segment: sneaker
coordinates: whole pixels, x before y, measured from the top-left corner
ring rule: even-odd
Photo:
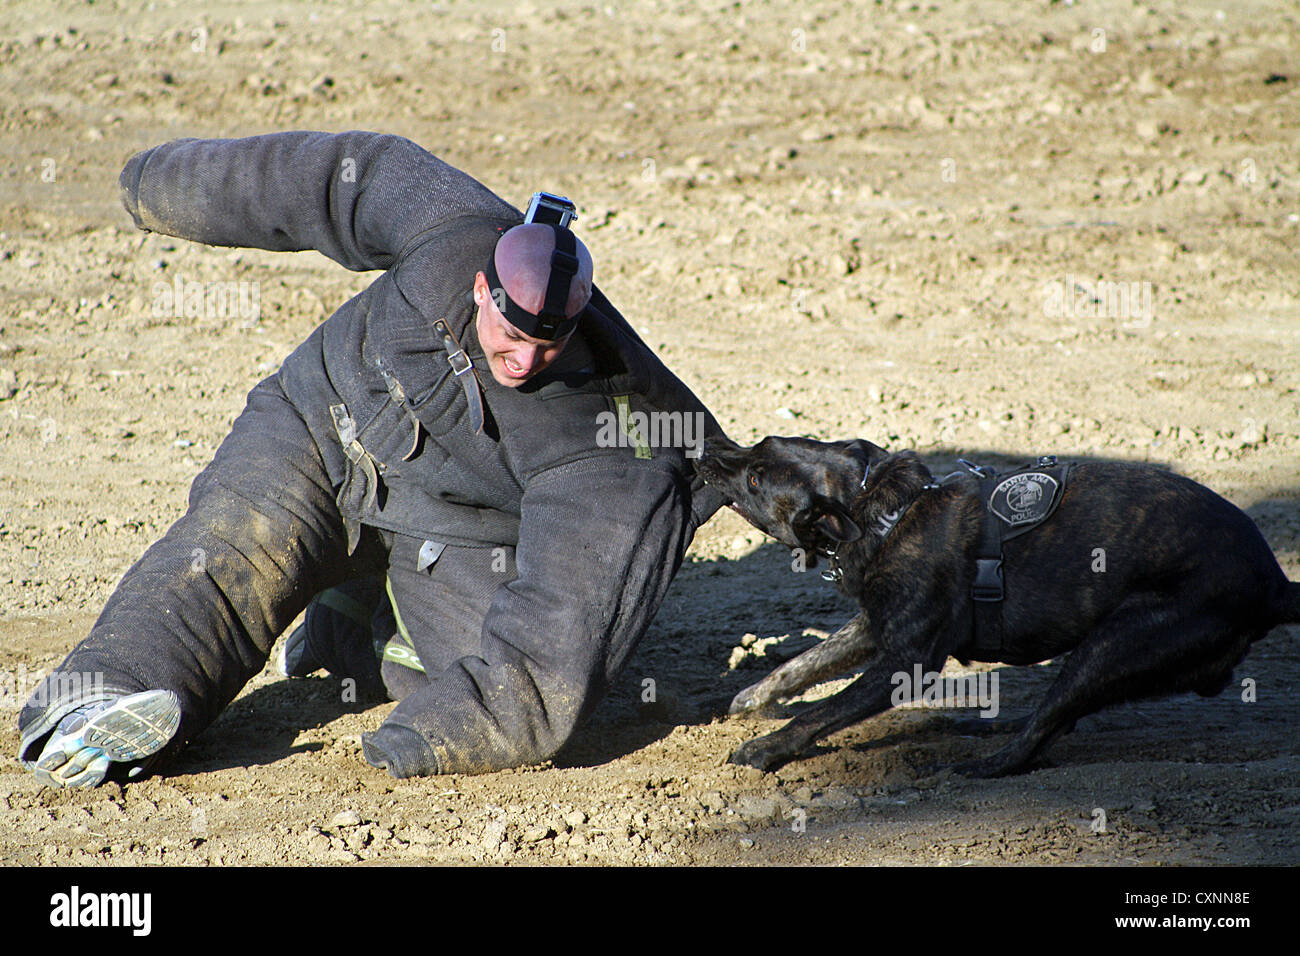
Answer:
[[[150,690],[109,700],[93,702],[78,708],[63,717],[35,764],[34,771],[40,782],[53,787],[92,787],[101,784],[112,762],[128,763],[142,760],[158,752],[170,741],[179,727],[181,712],[178,696],[170,690]],[[138,775],[144,767],[133,767],[130,776]]]
[[[308,604],[302,621],[285,639],[276,655],[275,670],[286,678],[304,678],[323,669],[336,676],[350,676],[375,670],[377,679],[378,659],[383,651],[374,651],[372,620],[377,602],[387,602],[381,579],[359,578],[317,594]]]
[[[308,645],[308,633],[305,621],[296,627],[285,640],[277,656],[276,667],[277,672],[287,678],[304,678],[321,669],[323,665],[310,652]]]

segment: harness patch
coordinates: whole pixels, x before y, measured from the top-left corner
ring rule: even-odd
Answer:
[[[1006,644],[1002,617],[1002,604],[1006,596],[1003,569],[1003,543],[1029,532],[1051,517],[1062,499],[1072,465],[1058,464],[1053,456],[1046,456],[1033,465],[1005,476],[981,475],[980,497],[987,507],[982,524],[971,596],[973,603],[973,647],[976,653],[992,654],[988,659],[1013,662],[1021,656],[1018,648]]]
[[[1060,484],[1055,478],[1042,472],[1033,471],[1015,474],[999,482],[993,490],[988,500],[988,508],[992,513],[1012,527],[1036,523],[1044,519],[1052,509]]]

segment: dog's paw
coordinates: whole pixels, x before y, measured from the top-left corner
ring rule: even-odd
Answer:
[[[762,681],[746,688],[738,693],[730,703],[728,713],[733,716],[758,711],[768,707],[774,702],[768,695],[762,692]]]
[[[759,738],[748,742],[735,750],[731,755],[728,762],[737,765],[753,767],[760,770],[767,771],[775,768],[788,760],[790,756],[771,743],[765,738]]]

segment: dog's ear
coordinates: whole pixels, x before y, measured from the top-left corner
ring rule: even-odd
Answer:
[[[832,499],[818,496],[809,507],[798,513],[791,522],[799,541],[818,551],[832,551],[838,544],[859,540],[863,535],[862,530],[844,507]]]
[[[861,464],[864,469],[888,457],[889,452],[873,443],[863,439],[852,439],[840,441],[834,443],[850,454]]]

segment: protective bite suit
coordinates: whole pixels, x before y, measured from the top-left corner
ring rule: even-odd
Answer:
[[[233,140],[178,140],[134,156],[121,174],[122,200],[140,228],[215,245],[319,251],[350,269],[385,271],[315,330],[248,398],[247,406],[190,492],[188,512],[125,575],[96,624],[20,715],[23,760],[31,761],[59,717],[87,698],[85,682],[60,680],[60,674],[96,674],[103,695],[163,687],[179,694],[183,718],[166,757],[205,728],[264,665],[275,639],[316,594],[377,567],[385,573],[398,629],[382,673],[398,707],[364,742],[365,758],[398,776],[486,771],[545,760],[557,752],[620,671],[657,610],[695,530],[723,501],[696,480],[684,447],[657,446],[636,430],[611,443],[610,418],[625,426],[630,411],[693,417],[711,435],[718,427],[696,397],[656,358],[598,290],[558,362],[518,388],[503,388],[489,374],[475,333],[472,285],[503,231],[523,221],[520,213],[477,182],[399,136],[356,133],[287,133]],[[434,327],[441,319],[476,367],[471,373]],[[477,433],[469,420],[473,396],[481,397],[485,425]]]

